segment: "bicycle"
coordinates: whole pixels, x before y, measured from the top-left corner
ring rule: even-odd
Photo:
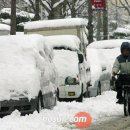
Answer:
[[[123,97],[124,110],[124,114],[125,116],[129,116],[130,114],[130,74],[115,74],[119,77],[117,78],[120,78],[122,83]]]

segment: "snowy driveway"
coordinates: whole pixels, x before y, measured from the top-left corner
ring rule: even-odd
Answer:
[[[102,120],[106,118],[113,117],[123,116],[123,106],[121,105],[116,104],[116,93],[112,91],[111,91],[103,93],[101,96],[85,99],[84,99],[83,103],[73,102],[69,103],[63,102],[58,102],[57,106],[52,110],[42,110],[40,114],[39,115],[36,111],[32,114],[24,116],[20,116],[20,113],[17,111],[13,112],[12,115],[4,117],[5,118],[0,119],[0,130],[65,130],[76,129],[75,125],[71,121],[76,113],[81,112],[81,111],[90,113],[93,119],[93,123],[98,122],[96,121]]]

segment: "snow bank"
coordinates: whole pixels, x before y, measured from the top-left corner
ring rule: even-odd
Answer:
[[[5,31],[3,30],[7,31],[10,31],[10,26],[5,24],[0,24],[0,31]]]
[[[74,77],[76,78],[79,73],[78,64],[79,60],[78,62],[78,57],[77,52],[73,51],[65,50],[54,50],[54,57],[53,61],[58,71],[58,74],[60,79],[59,81],[61,86],[61,84],[63,85],[65,78],[69,76]]]
[[[0,19],[2,23],[9,25],[11,24],[11,20],[9,19]]]
[[[26,24],[25,23],[24,29],[28,29],[26,30],[33,29],[48,28],[50,28],[62,27],[66,27],[81,26],[87,26],[88,22],[86,19],[78,18],[67,18],[69,19],[64,19],[50,20],[39,21],[29,22]]]
[[[78,37],[73,35],[57,35],[55,36],[46,36],[45,38],[45,42],[48,46],[53,48],[56,47],[64,47],[69,48],[73,50],[78,50],[79,49],[80,41]]]
[[[121,46],[122,42],[130,42],[130,40],[122,39],[117,39],[113,40],[108,40],[96,41],[90,44],[88,47],[89,48],[103,49],[108,49],[117,48]]]
[[[11,15],[11,8],[3,8],[0,12],[1,13],[6,13]]]
[[[38,93],[40,89],[40,81],[41,71],[45,70],[44,69],[43,67],[45,61],[43,57],[42,58],[40,54],[39,53],[40,50],[42,53],[44,46],[44,37],[39,35],[20,35],[16,36],[1,36],[0,39],[0,101],[3,100],[7,100],[15,98],[19,98],[19,95],[22,95],[29,98],[34,98]]]
[[[13,112],[12,115],[4,117],[3,119],[0,119],[0,129],[3,130],[48,130],[68,130],[72,129],[74,130],[78,130],[75,126],[71,120],[75,115],[76,113],[81,112],[87,112],[91,114],[93,120],[93,124],[94,123],[98,121],[115,117],[118,117],[123,116],[123,105],[116,104],[117,99],[116,98],[116,93],[112,91],[108,92],[103,93],[101,96],[99,96],[95,97],[86,99],[84,99],[83,103],[73,102],[58,102],[57,106],[52,110],[45,110],[47,109],[42,110],[40,114],[39,115],[36,111],[32,114],[21,117],[19,112],[17,111]]]
[[[30,19],[34,18],[35,14],[24,11],[20,11],[19,9],[16,9],[16,15],[18,16],[32,18]],[[1,13],[6,13],[10,15],[11,15],[11,8],[3,8],[0,12]]]

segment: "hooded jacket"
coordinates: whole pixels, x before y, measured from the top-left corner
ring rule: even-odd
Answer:
[[[114,63],[112,71],[115,73],[121,72],[119,73],[121,74],[130,74],[130,55],[127,57],[126,57],[121,54],[116,59]],[[123,44],[122,42],[121,48],[121,52],[122,54],[123,49],[128,48],[126,49],[130,49],[130,44],[128,42],[124,42]]]
[[[112,71],[115,73],[121,72],[119,73],[121,74],[130,74],[130,56],[127,57],[129,58],[127,58],[122,55],[121,55],[117,57],[114,63]]]

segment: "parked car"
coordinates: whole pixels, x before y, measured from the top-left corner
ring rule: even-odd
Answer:
[[[115,40],[108,40],[96,41],[89,45],[87,49],[87,57],[90,63],[91,75],[91,82],[92,86],[89,89],[90,96],[95,96],[100,94],[104,91],[109,90],[111,87],[111,77],[112,67],[114,62],[116,58],[120,53],[120,47],[123,41],[129,41],[130,43],[130,40],[121,39],[117,39]]]
[[[7,115],[9,114],[16,109],[20,111],[21,113],[22,114],[31,113],[36,110],[37,110],[39,113],[42,108],[51,108],[56,105],[56,101],[57,79],[58,81],[55,67],[53,66],[52,59],[52,50],[45,45],[45,40],[43,36],[39,35],[19,35],[17,36],[1,36],[0,39],[0,115]]]
[[[5,24],[0,23],[0,36],[5,35],[9,35],[10,33],[10,26]]]
[[[80,102],[82,102],[84,96],[86,97],[88,90],[88,85],[90,81],[90,74],[88,70],[89,66],[89,64],[87,69],[87,64],[87,63],[84,57],[82,52],[81,52],[79,47],[81,46],[80,43],[81,45],[79,38],[76,36],[67,35],[63,35],[61,36],[50,36],[46,37],[46,42],[48,45],[48,46],[53,48],[54,52],[54,57],[53,61],[58,71],[59,79],[59,86],[57,90],[57,96],[59,100],[59,101],[64,100],[76,100]],[[87,70],[87,73],[86,71]]]

